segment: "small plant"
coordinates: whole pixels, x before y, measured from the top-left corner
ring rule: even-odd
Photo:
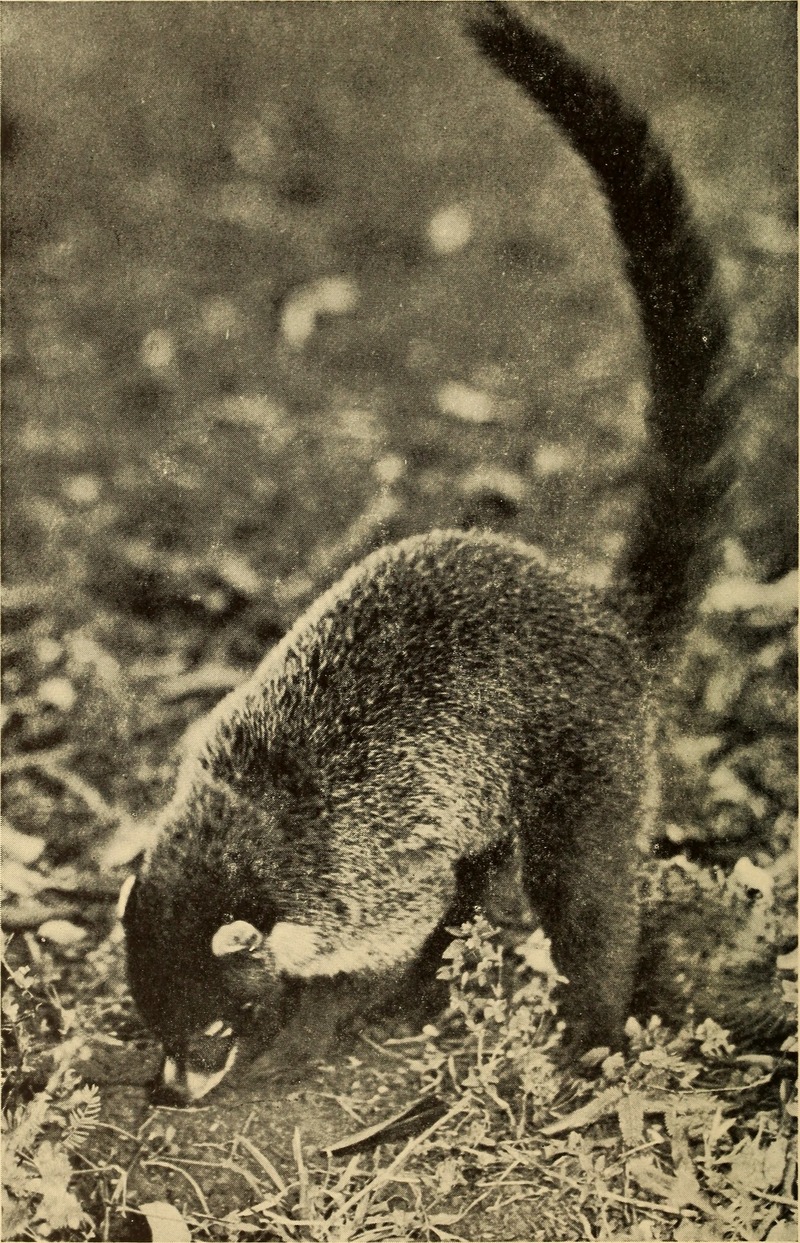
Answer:
[[[452,930],[454,940],[443,955],[445,961],[437,975],[450,984],[450,1012],[461,1017],[467,1037],[461,1040],[458,1053],[450,1058],[451,1075],[458,1089],[495,1106],[509,1118],[518,1133],[522,1133],[529,1104],[535,1117],[554,1097],[558,1080],[551,1056],[560,1043],[562,1025],[557,1022],[557,1007],[552,995],[557,984],[566,982],[552,962],[549,939],[538,929],[516,950],[517,963],[507,963],[496,930],[480,913],[474,921]]]
[[[90,1221],[70,1187],[73,1176],[70,1154],[78,1150],[99,1116],[100,1102],[98,1088],[83,1084],[72,1066],[84,1039],[75,1035],[53,1048],[51,1044],[57,1009],[49,997],[37,995],[27,967],[13,969],[4,962],[5,985],[2,1000],[3,1058],[3,1223],[5,1238],[89,1238]],[[45,1079],[42,1069],[50,1058],[50,1072]]]
[[[626,1029],[628,1050],[597,1058],[594,1077],[587,1079],[557,1069],[553,1057],[561,1038],[552,991],[560,981],[545,935],[537,931],[517,951],[519,965],[508,964],[491,925],[483,917],[456,930],[440,974],[450,985],[450,1014],[458,1020],[446,1036],[432,1029],[418,1069],[456,1092],[462,1108],[451,1113],[446,1125],[420,1145],[409,1168],[416,1173],[420,1162],[437,1162],[437,1172],[456,1160],[454,1185],[484,1187],[479,1199],[497,1207],[510,1169],[530,1170],[528,1187],[563,1179],[566,1188],[559,1204],[570,1221],[614,1220],[627,1238],[727,1238],[788,1239],[796,1226],[792,1209],[795,1173],[793,1139],[796,1127],[796,1102],[788,1076],[789,1062],[779,1054],[739,1054],[728,1030],[712,1018],[685,1025],[676,1033],[654,1016],[645,1026],[631,1018]],[[554,1223],[552,1237],[579,1237],[563,1231],[590,1228]],[[751,886],[757,875],[741,868],[728,887],[734,889],[743,877]]]

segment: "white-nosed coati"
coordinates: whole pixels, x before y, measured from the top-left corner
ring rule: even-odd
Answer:
[[[576,1045],[615,1043],[628,1013],[637,941],[634,844],[652,803],[652,673],[685,613],[692,553],[720,487],[711,466],[729,420],[725,403],[713,397],[714,371],[726,338],[723,319],[711,293],[711,261],[690,220],[681,184],[644,120],[608,83],[575,62],[558,44],[500,5],[468,14],[471,35],[483,52],[553,117],[601,180],[625,254],[651,354],[650,440],[638,516],[613,587],[604,599],[548,566],[531,547],[487,533],[431,532],[379,550],[352,569],[302,616],[251,677],[194,728],[175,794],[124,909],[131,988],[142,1014],[164,1041],[166,1085],[197,1098],[222,1078],[248,1029],[322,1050],[327,993],[334,1014],[378,999],[441,949],[447,924],[470,913],[489,863],[512,845],[521,857],[524,885],[550,936],[558,968],[569,978],[562,1007]]]

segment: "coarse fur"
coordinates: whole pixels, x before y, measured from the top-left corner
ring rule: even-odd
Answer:
[[[710,262],[691,225],[681,186],[641,117],[548,37],[531,29],[500,5],[469,19],[472,35],[490,57],[553,115],[602,180],[622,242],[652,355],[651,455],[637,522],[613,588],[605,600],[552,567],[530,546],[485,532],[442,531],[419,535],[369,555],[312,605],[245,683],[193,729],[175,792],[125,909],[130,982],[141,1013],[164,1040],[169,1082],[195,1097],[220,1080],[248,1027],[269,1042],[291,1028],[321,1052],[324,1005],[337,1015],[383,997],[443,948],[447,924],[466,916],[479,899],[488,868],[508,850],[519,854],[526,891],[552,940],[556,964],[569,981],[562,1002],[574,1045],[617,1043],[629,1008],[637,940],[635,844],[652,812],[652,684],[655,664],[684,616],[696,523],[707,516],[717,490],[709,469],[726,423],[725,406],[712,395],[713,371],[725,335],[711,292]]]

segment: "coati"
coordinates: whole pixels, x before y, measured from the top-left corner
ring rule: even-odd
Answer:
[[[634,840],[652,811],[654,674],[680,624],[689,597],[691,556],[721,486],[712,467],[729,421],[728,408],[713,394],[726,325],[712,292],[712,262],[691,221],[681,184],[643,117],[620,99],[613,87],[503,5],[471,11],[468,30],[481,51],[550,114],[598,175],[622,244],[651,356],[650,438],[641,501],[627,550],[605,599],[576,583],[523,543],[481,531],[434,531],[373,552],[316,601],[243,684],[194,728],[173,799],[162,815],[155,844],[122,897],[131,988],[141,1013],[164,1042],[164,1084],[183,1097],[199,1098],[223,1078],[248,1034],[322,1049],[327,998],[335,1013],[381,998],[442,950],[448,925],[470,913],[489,865],[510,848],[520,854],[524,885],[552,940],[555,961],[567,978],[562,1007],[575,1047],[616,1043],[628,1013],[637,943]]]

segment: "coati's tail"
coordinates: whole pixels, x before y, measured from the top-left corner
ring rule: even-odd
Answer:
[[[708,520],[726,485],[717,458],[732,418],[730,404],[714,390],[718,367],[727,345],[727,320],[715,295],[713,266],[709,250],[693,224],[682,183],[664,150],[651,133],[645,116],[622,100],[609,81],[574,60],[557,42],[527,24],[504,3],[476,6],[467,20],[470,33],[482,52],[551,116],[595,172],[608,198],[612,220],[626,252],[627,272],[637,298],[650,354],[651,404],[647,420],[650,439],[642,493],[629,544],[616,571],[614,597],[639,614],[646,643],[654,656],[659,656],[681,627],[692,591],[691,561],[707,533]]]

